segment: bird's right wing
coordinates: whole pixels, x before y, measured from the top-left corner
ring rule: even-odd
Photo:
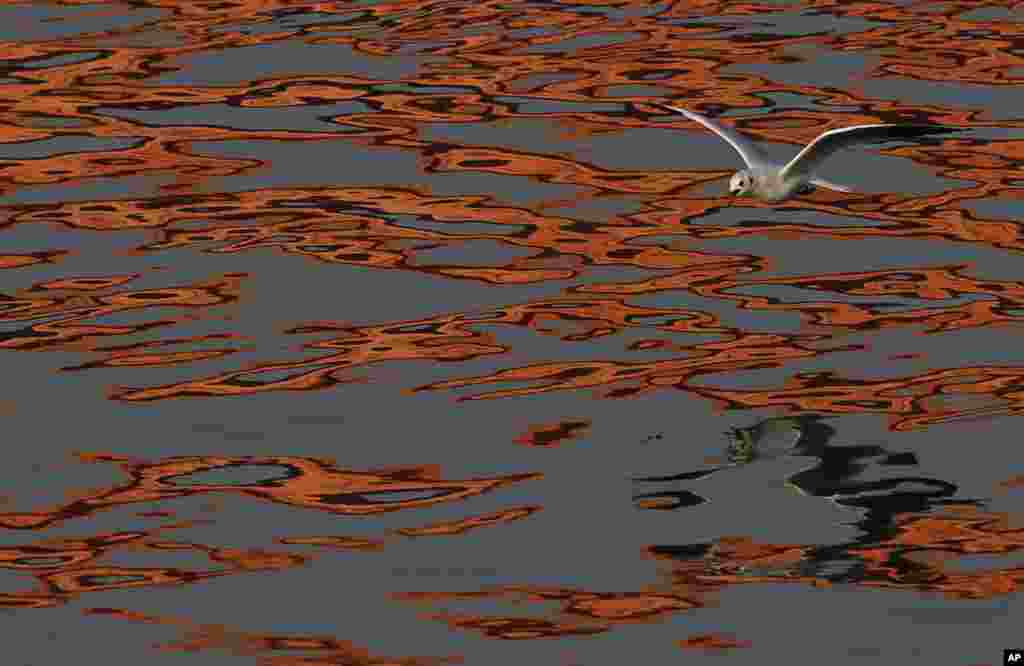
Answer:
[[[764,155],[751,141],[737,131],[722,126],[706,117],[688,110],[662,104],[660,106],[682,115],[701,124],[712,131],[732,146],[741,157],[748,167],[752,167],[766,163]]]

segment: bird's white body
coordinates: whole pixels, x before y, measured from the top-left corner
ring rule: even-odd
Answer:
[[[782,171],[785,165],[779,164],[763,164],[736,172],[730,180],[730,192],[737,194],[751,194],[771,203],[781,202],[790,198],[797,194],[802,194],[813,190],[812,179],[794,178],[787,179],[782,176]]]
[[[939,126],[879,124],[853,126],[826,131],[806,146],[789,163],[781,164],[768,160],[756,145],[734,130],[725,127],[699,114],[680,108],[662,105],[699,123],[712,131],[732,146],[748,166],[731,177],[729,188],[731,194],[754,196],[767,202],[778,203],[820,187],[842,192],[853,192],[851,188],[824,180],[815,175],[816,168],[833,152],[848,146],[887,140],[914,138],[929,134],[950,132],[958,130]]]

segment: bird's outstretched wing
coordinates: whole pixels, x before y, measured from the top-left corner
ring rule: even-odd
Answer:
[[[912,139],[934,134],[940,134],[961,131],[957,128],[932,125],[897,124],[872,124],[833,129],[820,135],[802,149],[799,154],[781,169],[780,176],[784,179],[799,177],[806,177],[812,174],[826,158],[836,151],[849,146],[903,139]]]
[[[722,126],[702,115],[677,107],[661,104],[660,106],[682,115],[701,124],[712,131],[732,146],[741,157],[748,167],[752,167],[766,163],[763,153],[748,139],[736,131]]]

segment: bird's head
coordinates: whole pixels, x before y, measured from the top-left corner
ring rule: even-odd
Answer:
[[[729,187],[730,194],[737,196],[748,195],[753,193],[753,177],[749,170],[741,170],[733,175],[730,180]]]

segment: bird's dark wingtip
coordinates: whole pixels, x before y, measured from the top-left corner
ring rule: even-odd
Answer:
[[[656,102],[651,104],[654,106],[663,109],[673,114],[679,115],[681,111],[682,107],[678,107],[667,103],[660,103]]]
[[[925,134],[942,134],[962,132],[967,130],[967,128],[949,126],[939,125],[909,125],[908,128],[911,128],[911,131],[916,131]]]
[[[936,125],[916,124],[904,124],[900,125],[890,125],[883,129],[879,137],[882,140],[892,140],[925,138],[959,133],[964,131],[968,128]]]

